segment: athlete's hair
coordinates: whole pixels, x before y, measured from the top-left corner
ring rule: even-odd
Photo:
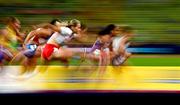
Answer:
[[[77,24],[81,24],[81,22],[80,21],[76,19],[73,19],[68,22],[68,27],[75,26],[79,25]]]
[[[11,17],[13,16],[9,17],[8,17],[6,21],[7,25],[9,23],[13,23],[18,21],[19,20],[15,17]]]
[[[58,19],[53,19],[50,23],[50,24],[55,25],[57,21],[58,22],[62,22]]]
[[[99,36],[103,36],[109,34],[111,34],[111,31],[115,29],[117,26],[113,24],[110,24],[108,25],[98,33]]]

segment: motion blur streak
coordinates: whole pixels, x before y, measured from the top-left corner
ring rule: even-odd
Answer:
[[[89,71],[87,66],[85,67],[86,69],[81,70],[77,71],[77,67],[76,66],[72,66],[68,68],[60,66],[50,66],[48,70],[44,73],[33,76],[33,78],[28,78],[25,80],[20,81],[18,80],[6,79],[6,81],[3,80],[3,77],[0,78],[1,82],[1,86],[0,90],[1,93],[6,92],[10,93],[23,92],[32,92],[45,91],[52,90],[50,91],[57,90],[55,91],[80,90],[99,90],[96,92],[103,90],[114,90],[118,91],[128,90],[132,91],[133,90],[141,90],[143,91],[152,90],[156,91],[159,90],[166,91],[164,90],[173,91],[180,91],[180,81],[180,71],[180,67],[165,67],[159,66],[155,67],[147,66],[132,66],[116,67],[108,66],[108,68],[105,73],[101,78],[97,74],[98,70]],[[15,67],[8,67],[8,69],[13,68],[18,68],[18,66],[13,66]],[[10,72],[9,70],[5,73]],[[40,66],[37,68],[41,68]]]

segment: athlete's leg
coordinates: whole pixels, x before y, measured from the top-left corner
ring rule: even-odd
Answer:
[[[11,60],[9,63],[10,65],[15,64],[18,62],[21,62],[24,58],[25,60],[24,51],[20,51],[22,52],[17,53]]]

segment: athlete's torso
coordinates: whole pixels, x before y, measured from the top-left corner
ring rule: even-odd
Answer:
[[[62,45],[62,44],[67,42],[71,40],[74,36],[73,33],[71,29],[67,27],[61,27],[60,30],[60,34],[59,32],[55,32],[49,39],[47,42],[47,44],[53,44],[58,46]]]

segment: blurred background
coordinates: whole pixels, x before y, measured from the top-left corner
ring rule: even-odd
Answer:
[[[7,0],[3,1],[0,1],[0,22],[3,23],[4,18],[10,16],[14,16],[18,18],[21,22],[23,31],[28,33],[32,29],[31,26],[37,24],[50,21],[55,18],[58,18],[65,21],[75,18],[80,20],[88,26],[88,39],[84,46],[91,47],[96,38],[96,33],[102,28],[108,24],[112,23],[117,24],[125,24],[130,25],[136,30],[135,35],[132,41],[132,44],[128,50],[135,54],[129,59],[130,65],[164,65],[162,66],[170,65],[177,66],[180,62],[178,54],[180,53],[179,49],[180,39],[180,1],[178,0],[97,0],[46,0],[42,1],[32,0]],[[75,45],[79,45],[79,42],[71,42]],[[5,27],[1,23],[0,28]],[[145,63],[142,61],[146,61]]]
[[[6,79],[0,79],[0,93],[8,92],[15,88],[15,91],[24,89],[27,90],[72,90],[88,90],[117,90],[126,90],[131,89],[137,92],[136,90],[174,90],[179,91],[180,89],[179,82],[180,84],[180,67],[179,69],[180,61],[180,0],[0,0],[0,28],[4,28],[4,18],[11,16],[15,16],[21,21],[22,29],[21,31],[27,33],[32,30],[32,25],[34,25],[46,22],[50,22],[52,19],[57,18],[64,21],[76,18],[88,26],[88,39],[86,43],[82,44],[75,41],[71,43],[75,47],[91,47],[96,39],[96,33],[102,28],[108,24],[112,23],[117,24],[124,24],[132,26],[136,30],[135,35],[131,42],[131,46],[127,49],[134,54],[126,61],[124,68],[118,67],[108,67],[107,72],[101,80],[97,75],[97,71],[92,72],[92,62],[84,62],[91,65],[90,66],[89,70],[83,71],[84,69],[77,71],[79,66],[70,67],[68,71],[65,67],[58,67],[59,63],[55,62],[50,63],[55,67],[50,66],[46,73],[39,74],[24,84],[12,81],[8,84]],[[69,65],[80,65],[80,61],[72,59]],[[12,67],[6,69],[11,71],[19,69]]]

